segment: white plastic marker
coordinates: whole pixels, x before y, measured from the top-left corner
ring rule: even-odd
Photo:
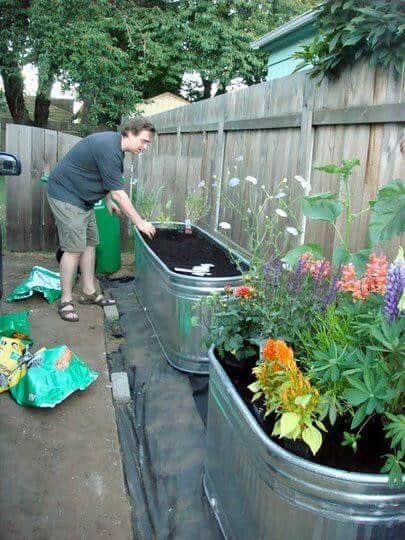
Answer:
[[[201,276],[212,275],[209,271],[209,267],[201,265],[199,266],[195,266],[190,269],[188,268],[175,267],[174,270],[178,272],[181,272],[190,273],[194,275]]]

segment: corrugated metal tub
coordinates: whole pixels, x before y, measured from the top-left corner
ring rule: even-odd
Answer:
[[[220,524],[225,537],[234,540],[287,540],[398,540],[405,537],[405,491],[387,486],[388,477],[384,475],[351,473],[311,463],[292,454],[275,444],[262,430],[242,400],[210,348],[210,378],[207,435],[207,454],[204,476],[204,487],[209,501]]]
[[[225,285],[235,286],[241,284],[241,276],[215,278],[209,277],[199,277],[180,274],[172,271],[163,263],[146,243],[139,232],[135,228],[134,237],[136,289],[139,299],[145,310],[163,349],[168,362],[176,368],[185,372],[201,374],[208,374],[209,370],[208,352],[202,341],[204,329],[200,326],[193,326],[191,320],[192,316],[200,314],[192,309],[196,302],[202,298],[216,291],[220,293]],[[193,226],[223,248],[229,249],[201,228]],[[247,264],[239,255],[240,260]],[[159,224],[155,223],[156,228]]]

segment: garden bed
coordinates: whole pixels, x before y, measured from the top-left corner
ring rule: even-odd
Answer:
[[[382,421],[381,417],[375,417],[363,428],[362,437],[358,442],[357,451],[353,452],[350,446],[341,446],[344,432],[350,429],[351,417],[339,418],[334,426],[325,421],[328,432],[323,434],[324,441],[317,454],[313,455],[308,446],[302,441],[276,437],[271,435],[275,424],[275,415],[271,414],[265,419],[265,408],[263,400],[252,404],[252,393],[247,387],[256,380],[251,371],[256,362],[256,357],[248,362],[238,362],[228,353],[224,359],[218,358],[218,354],[215,350],[216,356],[245,404],[256,420],[258,424],[267,436],[282,448],[300,457],[317,464],[353,472],[368,473],[379,473],[384,463],[384,455],[390,453],[390,447],[389,442],[384,436]]]
[[[176,267],[192,268],[203,263],[209,263],[215,265],[210,269],[211,278],[240,276],[241,272],[235,263],[230,257],[227,249],[219,244],[200,229],[192,227],[192,232],[188,234],[184,232],[184,226],[178,225],[173,228],[157,228],[156,233],[153,239],[149,239],[143,235],[145,242],[166,265],[171,271],[175,272]],[[243,264],[243,269],[246,270],[247,266]]]

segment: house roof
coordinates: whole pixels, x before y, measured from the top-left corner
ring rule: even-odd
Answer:
[[[153,97],[146,100],[145,101],[146,103],[151,102],[158,99],[170,98],[180,102],[184,104],[189,104],[189,103],[186,99],[182,98],[182,97],[170,92],[165,92]]]
[[[251,43],[251,47],[254,49],[258,49],[263,47],[267,47],[274,42],[302,28],[315,22],[317,14],[317,9],[306,12],[294,18],[272,31],[259,38]]]

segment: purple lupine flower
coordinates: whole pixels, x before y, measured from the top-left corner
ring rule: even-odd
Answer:
[[[322,300],[322,302],[325,309],[330,303],[331,303],[335,300],[338,290],[338,284],[340,280],[341,274],[339,270],[334,276],[327,291],[326,292]]]
[[[399,315],[399,310],[398,305],[405,287],[405,263],[402,249],[400,249],[398,256],[390,266],[387,273],[386,290],[384,300],[384,314],[389,322],[393,322]]]
[[[303,284],[307,277],[305,270],[303,266],[300,261],[298,263],[291,272],[289,272],[287,280],[287,288],[290,292],[299,291],[302,289]]]
[[[271,257],[264,267],[264,272],[266,281],[274,288],[276,287],[279,278],[283,271],[283,264],[280,258],[276,257]]]

